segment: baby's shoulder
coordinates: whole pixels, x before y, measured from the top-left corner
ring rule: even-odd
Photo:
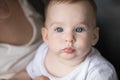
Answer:
[[[93,48],[92,53],[89,57],[88,59],[89,61],[89,67],[93,68],[94,67],[101,67],[106,66],[110,67],[113,66],[106,58],[101,55],[101,54],[97,49]]]
[[[98,73],[103,74],[109,73],[107,74],[113,75],[115,73],[115,69],[113,65],[106,59],[103,57],[97,49],[94,49],[93,55],[90,56],[89,63],[88,71],[91,75],[92,73],[97,74],[97,73],[100,74]]]

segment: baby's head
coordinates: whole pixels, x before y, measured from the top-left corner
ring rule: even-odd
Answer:
[[[49,13],[48,11],[50,6],[58,5],[58,4],[74,4],[76,3],[79,4],[79,3],[82,4],[82,3],[87,2],[87,4],[89,4],[90,8],[92,8],[92,10],[90,9],[91,12],[93,13],[93,15],[92,18],[94,18],[95,19],[95,24],[96,24],[96,12],[97,12],[97,8],[95,3],[94,0],[46,0],[46,4],[45,4],[45,20],[46,20],[47,15]],[[81,3],[81,2],[83,2]],[[85,4],[86,4],[86,3]],[[84,5],[84,4],[83,4]],[[69,13],[69,12],[68,12]],[[94,16],[94,17],[93,17]]]
[[[61,53],[60,56],[66,58],[66,59],[70,59],[75,57],[79,55],[82,57],[89,53],[91,48],[91,46],[93,46],[97,43],[98,39],[98,33],[99,31],[97,27],[96,26],[96,6],[93,0],[48,0],[48,2],[45,8],[45,25],[42,29],[42,35],[45,42],[48,46],[49,47],[49,51],[53,53]],[[67,53],[71,53],[71,54],[69,54]],[[74,54],[72,54],[72,53],[76,53]]]

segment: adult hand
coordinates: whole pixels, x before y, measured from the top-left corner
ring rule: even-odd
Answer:
[[[34,79],[35,80],[51,80],[47,77],[45,76],[41,76]]]
[[[18,73],[10,79],[8,80],[31,80],[31,79],[27,73],[26,71],[22,71]]]

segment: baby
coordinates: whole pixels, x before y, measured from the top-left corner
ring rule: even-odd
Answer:
[[[96,25],[96,6],[93,0],[48,0],[45,9],[45,20],[44,27],[41,29],[42,35],[44,42],[39,48],[35,57],[27,67],[27,71],[30,77],[34,79],[39,76],[43,75],[48,77],[51,80],[117,80],[117,76],[114,68],[112,64],[108,62],[105,58],[102,57],[98,50],[93,47],[97,42],[99,38],[99,29]]]

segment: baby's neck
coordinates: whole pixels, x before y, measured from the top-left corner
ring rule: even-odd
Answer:
[[[47,56],[45,62],[46,69],[47,69],[49,73],[57,77],[63,77],[69,74],[70,73],[83,62],[86,57],[84,58],[72,60],[65,60],[56,56],[51,54],[47,54]]]
[[[77,58],[70,60],[65,60],[60,58],[59,60],[58,58],[58,62],[62,64],[66,65],[70,67],[75,67],[79,65],[85,60],[86,56],[85,57]]]

